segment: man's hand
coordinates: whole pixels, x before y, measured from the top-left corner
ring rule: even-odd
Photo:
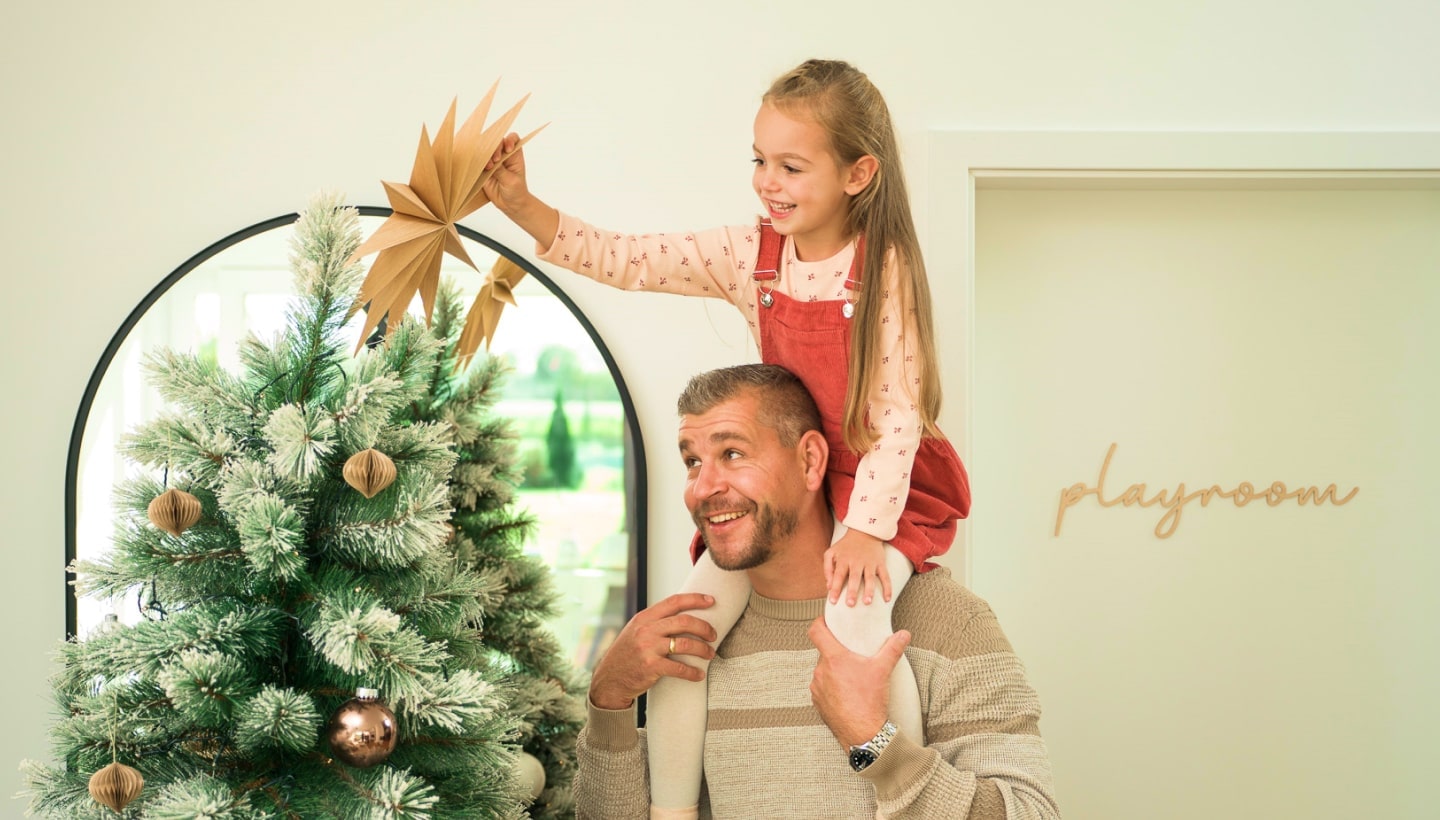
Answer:
[[[695,593],[683,593],[670,596],[635,615],[620,632],[593,672],[589,692],[590,701],[598,708],[614,710],[628,708],[638,696],[651,688],[664,675],[692,681],[703,680],[704,672],[670,656],[691,655],[708,660],[714,658],[714,650],[708,642],[716,639],[716,633],[710,624],[686,611],[711,607],[715,601],[711,596]]]
[[[878,582],[885,601],[890,601],[892,594],[891,580],[886,566],[884,542],[870,535],[851,528],[834,544],[827,549],[824,555],[824,566],[829,602],[834,605],[845,592],[847,605],[854,607],[860,594],[863,582],[863,600],[866,605],[871,604]]]
[[[812,623],[808,635],[821,654],[810,685],[813,704],[844,749],[871,740],[887,719],[890,675],[910,641],[910,632],[902,630],[890,636],[875,656],[867,657],[855,653],[844,647],[828,628],[822,616]]]

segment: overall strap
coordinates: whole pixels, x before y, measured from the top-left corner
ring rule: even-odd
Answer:
[[[751,278],[757,282],[772,282],[778,278],[778,270],[784,239],[774,228],[770,220],[766,219],[760,221],[760,245],[756,265]],[[844,284],[845,289],[858,293],[861,287],[865,242],[863,234],[858,238],[850,271]]]
[[[858,294],[861,288],[862,273],[865,248],[865,239],[863,233],[858,237],[850,271],[844,283],[845,288]]]
[[[783,243],[783,237],[773,227],[769,219],[760,221],[760,245],[758,257],[752,277],[756,282],[775,281],[778,277],[778,269]]]

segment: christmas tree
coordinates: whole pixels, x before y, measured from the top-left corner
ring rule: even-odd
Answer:
[[[533,522],[510,508],[516,477],[509,428],[489,414],[503,368],[488,358],[456,374],[460,308],[453,290],[443,292],[432,330],[407,318],[390,324],[384,340],[352,357],[344,329],[363,272],[349,261],[360,241],[357,215],[322,197],[297,222],[292,257],[299,297],[279,338],[242,344],[242,373],[233,376],[205,357],[165,350],[150,357],[147,371],[173,410],[126,437],[125,453],[150,472],[118,487],[116,547],[108,557],[74,567],[80,594],[118,597],[140,587],[147,620],[65,643],[54,688],[62,716],[53,729],[57,766],[26,762],[32,812],[53,817],[114,817],[91,796],[105,799],[125,817],[172,818],[459,818],[561,816],[568,811],[571,753],[580,722],[579,687],[542,622],[555,602],[546,568],[519,550]],[[525,763],[544,766],[545,791],[531,803],[539,778]],[[383,700],[351,699],[373,687]]]

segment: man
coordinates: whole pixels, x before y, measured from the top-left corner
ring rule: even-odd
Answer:
[[[579,767],[575,790],[578,817],[616,819],[648,817],[649,791],[644,732],[635,728],[635,699],[664,676],[696,681],[708,676],[675,656],[709,661],[703,812],[718,818],[796,817],[987,818],[1057,818],[1048,757],[1038,730],[1039,702],[986,603],[955,583],[942,568],[912,578],[893,610],[897,631],[873,658],[856,655],[839,644],[822,621],[827,588],[822,562],[837,525],[823,493],[828,450],[813,401],[795,376],[772,365],[747,365],[704,373],[692,380],[679,401],[679,446],[688,473],[685,500],[718,566],[747,573],[753,591],[744,614],[716,651],[714,629],[691,613],[714,603],[699,593],[674,595],[639,613],[627,624],[593,673],[589,694],[590,718],[578,743]],[[897,732],[885,715],[890,672],[903,651],[912,665],[921,693],[925,741]]]

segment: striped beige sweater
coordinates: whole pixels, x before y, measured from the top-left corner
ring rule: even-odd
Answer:
[[[940,569],[912,578],[894,609],[895,626],[913,632],[906,652],[919,686],[927,736],[925,746],[901,733],[876,763],[859,775],[851,771],[842,749],[811,703],[809,684],[819,654],[806,636],[809,624],[823,613],[824,600],[778,601],[753,595],[745,614],[722,643],[709,672],[709,705],[702,818],[857,818],[861,817],[1044,820],[1058,818],[1047,751],[1038,730],[1039,702],[989,606]],[[589,722],[579,736],[579,769],[575,789],[578,818],[641,820],[649,816],[644,731],[635,729],[635,710],[607,711],[591,706]]]

